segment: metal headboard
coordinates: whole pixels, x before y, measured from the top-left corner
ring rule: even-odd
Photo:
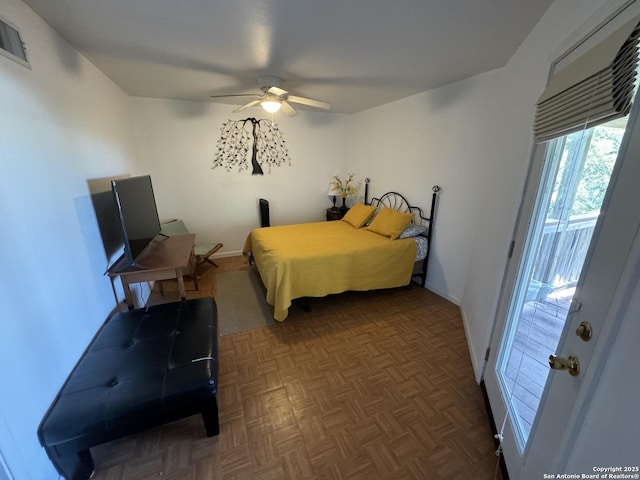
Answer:
[[[400,193],[392,191],[386,193],[378,198],[374,196],[369,203],[368,196],[369,178],[365,178],[365,184],[364,203],[368,205],[374,205],[378,209],[384,206],[402,212],[414,213],[414,222],[420,225],[429,226],[429,234],[433,227],[437,195],[441,188],[437,185],[432,187],[433,192],[429,217],[424,217],[423,210],[419,207],[410,205],[407,199]]]
[[[432,197],[429,217],[424,217],[421,207],[412,206],[402,194],[392,191],[386,193],[379,198],[373,197],[370,203],[368,200],[368,186],[370,179],[366,177],[365,182],[364,204],[373,205],[378,209],[384,206],[402,212],[414,213],[414,223],[427,227],[427,231],[422,236],[426,237],[428,246],[421,272],[419,272],[422,286],[425,286],[429,258],[431,251],[431,242],[433,237],[435,224],[435,212],[437,196],[441,189],[438,185],[432,187]]]
[[[403,195],[397,192],[388,192],[379,198],[372,198],[371,205],[375,206],[378,210],[384,206],[402,213],[410,213],[414,214],[412,222],[413,223],[426,226],[428,221],[430,223],[430,218],[425,217],[420,207],[411,206]]]

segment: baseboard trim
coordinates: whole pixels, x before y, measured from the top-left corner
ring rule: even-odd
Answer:
[[[232,251],[228,251],[217,253],[213,255],[212,254],[212,258],[224,258],[229,257],[242,256],[243,254],[242,250],[234,251],[236,250]]]
[[[460,309],[461,317],[465,334],[467,346],[468,349],[476,383],[480,384],[482,377],[482,373],[484,366],[484,362],[481,364],[478,363],[478,357],[475,349],[471,340],[471,336],[468,322],[464,307],[461,304],[459,307]]]
[[[427,282],[424,287],[439,296],[445,299],[459,307],[461,306],[461,302],[459,298],[452,296],[445,292],[441,291],[438,289],[433,287],[433,285]]]

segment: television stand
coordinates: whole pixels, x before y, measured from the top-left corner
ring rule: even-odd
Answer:
[[[111,278],[120,277],[125,296],[125,300],[129,309],[135,308],[135,301],[131,292],[129,284],[162,280],[177,278],[181,300],[186,299],[183,275],[184,271],[189,271],[195,267],[195,257],[193,251],[195,239],[194,233],[168,237],[156,237],[135,260],[134,265],[126,264],[123,257],[106,272]]]

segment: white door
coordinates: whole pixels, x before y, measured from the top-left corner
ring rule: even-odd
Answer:
[[[640,222],[640,128],[636,121],[638,109],[634,106],[609,187],[575,291],[572,302],[562,320],[564,325],[555,350],[556,356],[565,358],[574,357],[579,360],[579,373],[574,377],[566,371],[552,371],[543,383],[528,428],[521,412],[528,406],[518,404],[514,397],[514,383],[510,383],[505,373],[505,366],[514,343],[514,325],[509,316],[513,317],[514,304],[520,309],[528,292],[522,285],[529,286],[532,267],[523,255],[529,246],[532,231],[543,227],[534,223],[519,226],[517,232],[514,256],[505,281],[505,299],[501,300],[498,318],[506,319],[496,331],[492,340],[491,351],[483,377],[497,428],[502,435],[502,449],[511,480],[543,479],[544,475],[593,473],[595,465],[585,466],[585,472],[563,471],[579,432],[584,416],[590,405],[590,396],[600,380],[599,374],[608,357],[617,322],[610,314],[617,305],[616,294],[624,289],[625,264],[630,256]],[[548,361],[543,348],[536,348],[536,355],[521,357],[518,366],[525,377]],[[550,198],[554,193],[535,188],[524,197],[523,212],[549,207],[540,207],[540,197]],[[583,321],[591,326],[593,333],[589,341],[582,340],[575,332]],[[529,178],[545,177],[551,173],[544,169],[544,162],[537,161]],[[611,441],[604,447],[616,451],[616,432],[612,432]],[[525,404],[530,391],[525,387],[521,393]],[[527,340],[537,344],[536,335],[528,335]],[[536,383],[528,378],[524,385]],[[540,147],[536,155],[545,154]]]

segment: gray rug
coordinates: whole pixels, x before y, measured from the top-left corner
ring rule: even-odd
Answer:
[[[217,275],[217,296],[216,300],[218,311],[218,327],[220,336],[271,325],[274,325],[273,308],[266,303],[265,296],[265,291],[256,273],[249,270],[234,271]]]

